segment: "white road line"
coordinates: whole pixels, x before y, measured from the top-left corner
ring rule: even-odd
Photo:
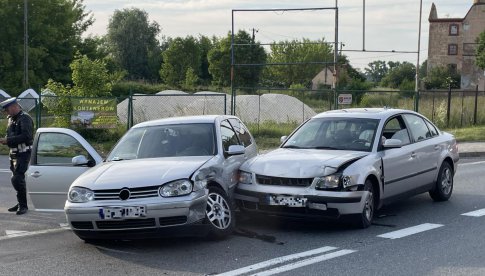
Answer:
[[[286,265],[279,267],[274,268],[266,271],[261,271],[263,272],[253,274],[252,276],[267,276],[276,274],[296,269],[301,267],[328,260],[334,258],[346,255],[357,251],[353,250],[350,250],[344,249],[346,250],[341,250],[334,252],[318,256],[310,258]]]
[[[23,237],[39,235],[43,234],[52,233],[63,231],[65,231],[68,229],[61,228],[57,228],[55,229],[51,229],[35,231],[22,233],[14,234],[6,236],[0,236],[0,241],[10,239],[19,237]]]
[[[247,273],[253,272],[260,269],[280,264],[286,262],[295,260],[301,258],[307,257],[337,249],[336,247],[325,246],[320,248],[315,249],[298,253],[280,257],[258,263],[248,266],[231,271],[225,272],[226,273],[217,274],[217,276],[232,276],[241,275]]]
[[[379,237],[392,239],[396,239],[404,237],[433,229],[444,226],[445,225],[437,224],[426,223],[396,231],[395,231],[380,235],[376,236]]]
[[[485,215],[485,209],[481,209],[477,210],[469,212],[462,214],[460,215],[467,216],[476,217],[480,217]]]
[[[475,162],[470,162],[466,163],[458,164],[458,166],[473,165],[485,164],[485,161],[479,161]]]
[[[9,169],[0,169],[0,173],[11,173],[11,170]]]

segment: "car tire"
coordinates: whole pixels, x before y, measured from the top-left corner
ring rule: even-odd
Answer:
[[[235,217],[234,208],[232,202],[228,198],[226,194],[221,188],[217,187],[210,187],[208,197],[206,209],[206,222],[209,226],[209,232],[208,234],[210,238],[221,239],[226,237],[232,233],[234,229],[235,223]]]
[[[443,162],[440,168],[437,180],[435,185],[433,189],[429,191],[430,197],[435,201],[447,201],[451,196],[453,189],[453,170],[451,166],[448,162]]]
[[[354,224],[357,228],[359,228],[363,229],[368,228],[371,224],[374,216],[376,203],[375,196],[374,187],[372,182],[369,178],[365,182],[364,186],[364,190],[369,192],[368,196],[365,201],[364,207],[362,211],[362,213],[355,215]]]

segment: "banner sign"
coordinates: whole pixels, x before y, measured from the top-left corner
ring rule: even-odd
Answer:
[[[105,128],[115,128],[117,123],[117,110],[116,99],[105,99],[83,98],[71,98],[72,111],[71,118],[71,124],[78,126],[82,126],[86,128],[94,128],[98,129]]]

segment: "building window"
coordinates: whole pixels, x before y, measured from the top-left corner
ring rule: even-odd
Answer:
[[[449,44],[448,47],[448,55],[457,55],[458,53],[458,48],[457,44]]]
[[[452,36],[457,36],[459,33],[459,28],[458,24],[450,24],[449,29],[449,35]]]

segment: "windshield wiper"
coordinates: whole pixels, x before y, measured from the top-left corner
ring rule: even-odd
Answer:
[[[314,149],[322,149],[337,150],[341,150],[339,149],[334,147],[324,146],[317,146],[319,147],[314,147]]]
[[[304,148],[306,147],[302,147],[294,145],[288,145],[286,146],[286,145],[281,148],[285,148],[300,149]]]

